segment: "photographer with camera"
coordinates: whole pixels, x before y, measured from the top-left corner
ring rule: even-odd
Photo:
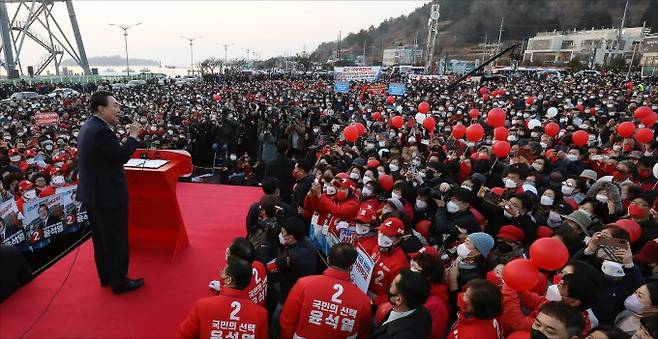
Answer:
[[[284,210],[279,205],[279,198],[273,194],[266,194],[261,199],[259,205],[259,217],[252,229],[248,237],[249,241],[253,244],[256,252],[256,260],[266,264],[279,254],[278,237],[280,229],[280,223],[284,217]]]

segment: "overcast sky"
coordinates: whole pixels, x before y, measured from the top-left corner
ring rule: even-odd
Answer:
[[[286,51],[292,54],[302,51],[305,44],[307,52],[313,51],[319,43],[336,39],[340,29],[344,35],[378,24],[387,18],[409,13],[428,2],[411,0],[401,1],[192,1],[105,1],[75,0],[74,5],[88,56],[124,55],[124,43],[121,29],[107,25],[113,23],[125,25],[141,22],[140,26],[132,28],[128,33],[129,57],[161,60],[164,65],[186,66],[190,63],[189,43],[179,36],[203,36],[194,45],[195,61],[211,56],[224,57],[224,50],[218,43],[234,43],[228,49],[228,59],[246,56],[245,48],[254,49],[264,58],[281,55]],[[35,63],[42,59],[44,54],[26,46],[22,58],[24,65]],[[58,3],[60,24],[70,27],[64,3]],[[15,11],[15,5],[7,3],[10,19]]]

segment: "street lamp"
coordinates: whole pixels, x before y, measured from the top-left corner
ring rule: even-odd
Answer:
[[[226,70],[227,64],[227,53],[228,47],[234,45],[233,43],[230,43],[226,44],[217,44],[224,47],[225,56],[224,61],[224,66]]]
[[[128,50],[127,38],[128,34],[128,29],[131,29],[129,28],[142,24],[140,23],[142,22],[126,26],[114,24],[112,23],[108,24],[111,26],[115,26],[121,28],[124,32],[124,42],[125,46],[126,62],[127,70],[126,68],[128,78],[130,75],[129,63]]]
[[[194,76],[194,66],[193,47],[193,42],[197,39],[202,38],[202,36],[198,36],[192,37],[181,36],[180,38],[181,38],[185,39],[189,41],[191,56],[191,60],[192,76]]]

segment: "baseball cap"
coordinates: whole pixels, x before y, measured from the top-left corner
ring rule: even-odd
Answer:
[[[375,210],[369,205],[364,205],[364,206],[360,208],[355,219],[363,223],[371,223],[375,216]]]
[[[409,255],[412,259],[422,253],[426,253],[437,257],[440,257],[440,253],[437,249],[432,246],[431,246],[428,245],[423,247],[415,253],[412,253]]]
[[[524,231],[520,228],[516,226],[512,225],[506,225],[501,227],[496,237],[502,239],[515,242],[523,243],[525,240],[525,235]]]
[[[583,211],[576,210],[570,214],[565,217],[565,219],[570,220],[576,223],[581,229],[584,233],[588,234],[587,228],[591,225],[592,222],[589,216],[582,212]]]
[[[647,242],[636,255],[633,256],[633,260],[638,263],[645,264],[649,264],[658,262],[658,239],[654,239]]]
[[[487,257],[489,253],[494,246],[494,240],[489,234],[482,232],[476,232],[468,235],[468,237],[476,248],[482,255],[482,256]]]
[[[580,177],[582,177],[596,181],[598,178],[598,176],[596,172],[592,170],[588,169],[581,171]]]
[[[404,234],[404,224],[399,218],[395,217],[388,217],[377,229],[378,231],[387,236],[400,236]]]

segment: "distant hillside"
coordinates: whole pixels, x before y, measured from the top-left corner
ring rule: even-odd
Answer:
[[[117,55],[113,56],[108,56],[94,57],[88,58],[89,66],[124,66],[126,63],[125,55],[124,57]],[[129,61],[132,69],[132,66],[157,66],[160,64],[158,61],[145,59],[136,59],[130,58]],[[77,66],[77,63],[71,59],[67,59],[62,62],[62,66]]]
[[[364,40],[366,44],[366,53],[369,63],[381,62],[383,49],[401,45],[412,45],[417,35],[419,48],[425,49],[427,34],[427,24],[432,3],[440,3],[440,33],[437,40],[436,55],[459,55],[463,49],[485,41],[493,42],[497,41],[501,17],[505,16],[502,38],[503,42],[516,41],[530,37],[541,31],[585,29],[608,27],[619,27],[626,0],[433,0],[409,14],[394,18],[389,18],[376,27],[372,26],[346,36],[341,43],[342,55],[362,55]],[[625,27],[637,27],[646,22],[647,27],[658,26],[658,0],[631,0],[627,17]],[[322,61],[336,58],[336,41],[322,42],[310,57],[315,60]],[[658,31],[658,27],[652,27],[654,32]]]

